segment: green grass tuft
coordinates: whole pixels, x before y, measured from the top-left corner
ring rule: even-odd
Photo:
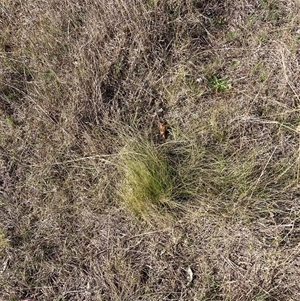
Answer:
[[[172,204],[171,197],[173,188],[172,169],[168,162],[166,157],[162,150],[154,146],[147,141],[135,140],[126,145],[120,154],[120,161],[119,166],[123,175],[123,179],[120,186],[119,193],[123,202],[136,214],[146,217],[148,210],[163,211]]]

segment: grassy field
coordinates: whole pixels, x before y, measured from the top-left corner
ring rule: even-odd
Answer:
[[[161,301],[165,300],[196,301],[300,301],[300,2],[296,0],[131,0],[34,1],[2,0],[0,8],[0,301],[17,301],[25,299],[67,301]]]

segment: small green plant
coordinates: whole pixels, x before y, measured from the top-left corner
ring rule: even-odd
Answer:
[[[224,92],[230,88],[230,85],[227,78],[225,77],[213,76],[209,81],[209,86],[217,92]]]
[[[9,100],[13,100],[15,98],[15,94],[11,92],[9,92],[6,96]]]
[[[236,36],[236,32],[234,31],[230,31],[228,34],[228,38],[231,40],[233,40]]]
[[[8,117],[5,118],[6,123],[10,125],[10,126],[14,126],[15,124],[14,120],[12,118]]]

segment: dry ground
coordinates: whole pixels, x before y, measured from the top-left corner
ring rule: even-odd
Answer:
[[[30,297],[39,300],[145,300],[185,300],[300,301],[300,149],[300,2],[296,0],[194,0],[88,0],[40,1],[2,0],[0,6],[0,299],[14,301]],[[169,195],[180,207],[154,210],[146,220],[132,213],[119,197],[124,178],[123,169],[118,168],[122,152],[133,139],[147,142],[158,155],[163,154],[176,173],[177,183]],[[160,118],[168,121],[170,134],[166,142],[159,134],[158,126]]]

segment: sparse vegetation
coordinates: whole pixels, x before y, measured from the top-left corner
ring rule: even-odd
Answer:
[[[297,1],[236,0],[232,1],[157,0],[133,1],[118,0],[98,1],[17,1],[2,1],[0,6],[0,204],[0,300],[98,300],[133,300],[272,301],[299,300],[300,219],[299,46],[300,5]]]

